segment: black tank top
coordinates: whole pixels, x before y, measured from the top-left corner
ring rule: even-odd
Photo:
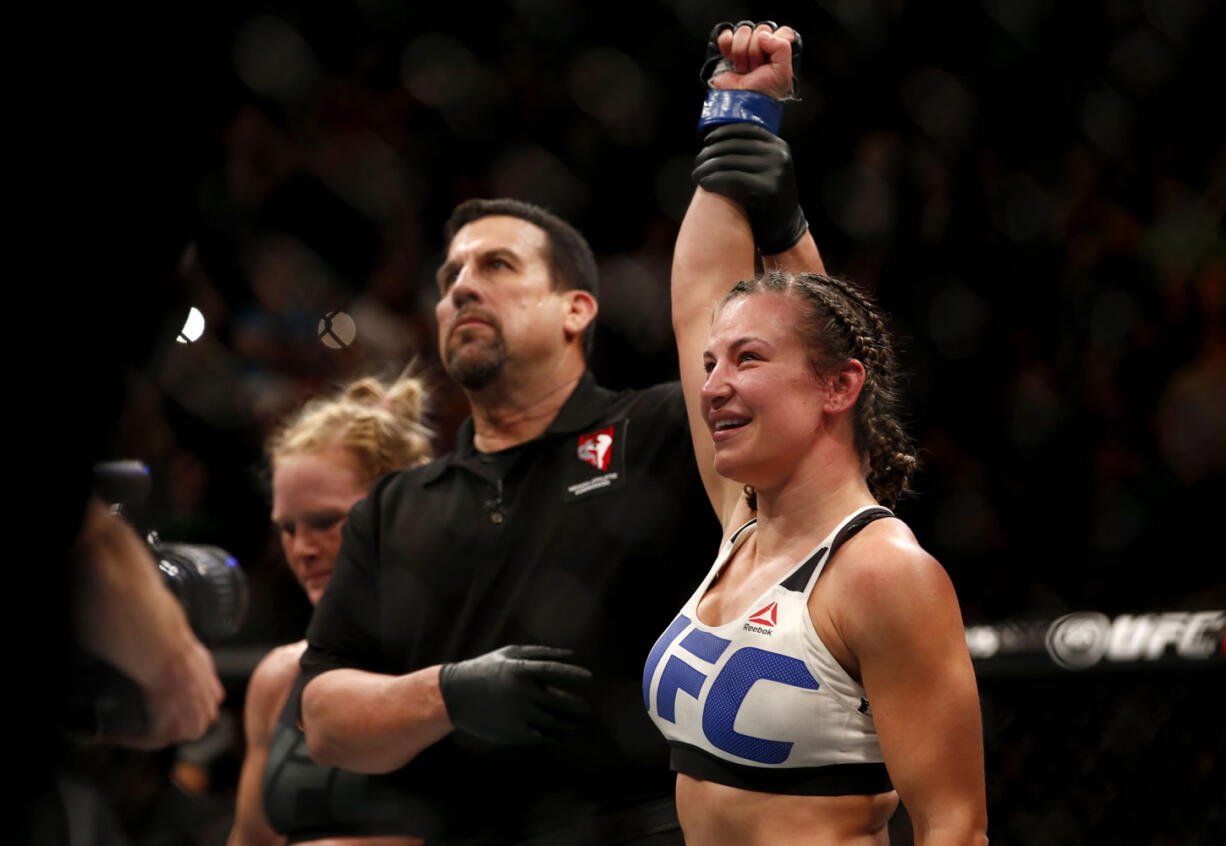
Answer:
[[[294,843],[337,837],[385,836],[394,835],[422,836],[428,816],[423,805],[396,788],[388,777],[353,772],[315,764],[309,756],[304,735],[297,726],[302,684],[300,676],[296,681],[272,734],[263,782],[264,812],[271,827]]]

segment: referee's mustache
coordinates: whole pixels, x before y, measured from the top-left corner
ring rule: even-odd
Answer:
[[[448,325],[447,331],[448,339],[452,336],[459,325],[466,321],[479,321],[488,325],[500,332],[500,325],[498,320],[491,312],[477,305],[463,306],[453,317]]]

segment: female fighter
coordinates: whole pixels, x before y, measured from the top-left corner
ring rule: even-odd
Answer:
[[[946,572],[888,507],[905,491],[916,460],[896,414],[898,370],[883,317],[867,295],[853,284],[827,276],[796,200],[790,153],[770,129],[732,117],[708,133],[694,173],[699,186],[680,230],[673,266],[673,317],[694,447],[709,497],[724,529],[724,541],[713,567],[648,657],[643,688],[650,715],[669,740],[682,828],[690,846],[765,844],[886,844],[888,822],[901,800],[910,814],[917,845],[987,843],[982,738],[977,691],[955,592]],[[725,28],[716,41],[731,69],[713,77],[712,87],[787,95],[791,90],[791,29],[748,24]],[[734,97],[729,113],[753,112],[760,104]],[[729,105],[710,101],[704,120]],[[756,244],[765,272],[754,276]]]
[[[419,380],[404,375],[388,388],[372,377],[356,381],[335,398],[314,401],[283,423],[265,447],[272,467],[273,515],[288,565],[314,606],[327,586],[341,542],[341,530],[349,510],[382,474],[423,463],[431,458],[430,433],[422,423],[423,390]],[[298,662],[307,642],[301,641],[274,649],[258,665],[249,682],[244,717],[247,748],[239,782],[235,820],[228,846],[295,843],[344,843],[359,846],[408,846],[422,841],[404,836],[378,836],[403,833],[398,797],[373,777],[314,765],[290,709],[284,708],[298,675]]]

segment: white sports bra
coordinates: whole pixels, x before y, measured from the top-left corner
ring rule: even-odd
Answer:
[[[894,516],[887,508],[869,505],[846,517],[801,564],[768,590],[739,617],[717,627],[706,626],[698,620],[697,606],[720,570],[757,524],[751,520],[729,539],[708,574],[649,653],[643,677],[644,701],[650,716],[669,743],[672,770],[748,790],[799,795],[864,795],[892,790],[864,689],[840,666],[818,636],[808,611],[808,599],[827,562],[839,546],[873,520]]]

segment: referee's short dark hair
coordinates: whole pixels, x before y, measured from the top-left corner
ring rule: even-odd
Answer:
[[[595,257],[585,238],[570,224],[543,208],[523,201],[507,198],[493,199],[470,199],[456,206],[444,227],[444,236],[447,249],[455,235],[460,229],[478,219],[490,216],[509,216],[519,218],[538,226],[547,234],[547,252],[545,257],[550,267],[554,290],[584,290],[598,300],[598,275]],[[593,320],[584,332],[583,346],[585,357],[590,357],[597,322]]]

